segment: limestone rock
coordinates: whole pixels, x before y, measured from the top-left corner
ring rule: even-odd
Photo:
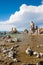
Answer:
[[[27,48],[26,50],[26,54],[29,54],[30,56],[33,55],[33,52],[31,48]]]

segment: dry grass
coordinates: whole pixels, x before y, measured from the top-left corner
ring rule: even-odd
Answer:
[[[17,57],[20,61],[20,62],[10,64],[13,65],[21,65],[21,63],[36,63],[40,61],[41,60],[43,60],[43,56],[42,58],[37,58],[34,56],[30,56],[25,53],[26,48],[29,46],[31,47],[33,51],[43,52],[43,47],[36,48],[38,47],[36,46],[42,44],[43,46],[43,35],[33,35],[23,34],[21,35],[25,35],[19,38],[21,38],[21,42],[19,42],[12,44],[5,43],[7,48],[10,48],[16,44],[20,46],[19,47],[15,49],[18,50]],[[2,62],[2,64],[1,63],[1,62],[0,61],[0,65],[4,65],[8,65],[4,63],[7,62],[10,63],[8,62],[13,62],[13,60],[8,58],[9,59],[5,60],[4,59],[5,56],[4,54],[0,52],[0,56],[4,56],[2,58],[2,60],[4,60],[4,62]],[[2,43],[3,43],[3,42],[2,41]]]

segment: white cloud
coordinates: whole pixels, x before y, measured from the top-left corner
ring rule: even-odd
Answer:
[[[26,28],[29,29],[29,24],[32,19],[36,24],[40,26],[41,25],[43,24],[43,5],[35,6],[29,5],[29,6],[25,4],[24,4],[20,6],[20,10],[15,12],[15,13],[11,15],[7,21],[3,21],[3,23],[1,20],[0,25],[0,30],[3,30],[1,29],[6,30],[11,30],[12,27],[16,27],[21,30]]]
[[[41,4],[43,5],[43,0],[42,0]]]

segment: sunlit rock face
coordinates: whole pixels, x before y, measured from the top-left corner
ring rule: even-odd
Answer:
[[[37,27],[33,21],[31,21],[30,24],[30,32],[31,34],[35,34],[39,33],[38,25]]]
[[[35,25],[33,21],[31,21],[30,24],[30,33],[34,33],[35,31]]]
[[[12,32],[16,33],[17,31],[17,29],[16,28],[12,28]]]

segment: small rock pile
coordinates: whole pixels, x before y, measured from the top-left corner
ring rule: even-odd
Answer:
[[[31,56],[32,55],[36,56],[36,58],[40,58],[43,57],[43,53],[40,52],[39,54],[37,51],[34,51],[30,48],[32,47],[28,47],[25,52],[27,52],[25,53]]]
[[[13,38],[15,39],[10,38],[6,39],[5,37],[5,42],[13,43],[15,42],[19,42],[21,41],[17,38]]]
[[[6,55],[5,59],[6,58],[8,57],[11,58],[14,62],[18,62],[18,61],[16,57],[17,55],[17,51],[15,49],[14,51],[14,46],[9,49],[3,47],[1,50],[2,53]]]

